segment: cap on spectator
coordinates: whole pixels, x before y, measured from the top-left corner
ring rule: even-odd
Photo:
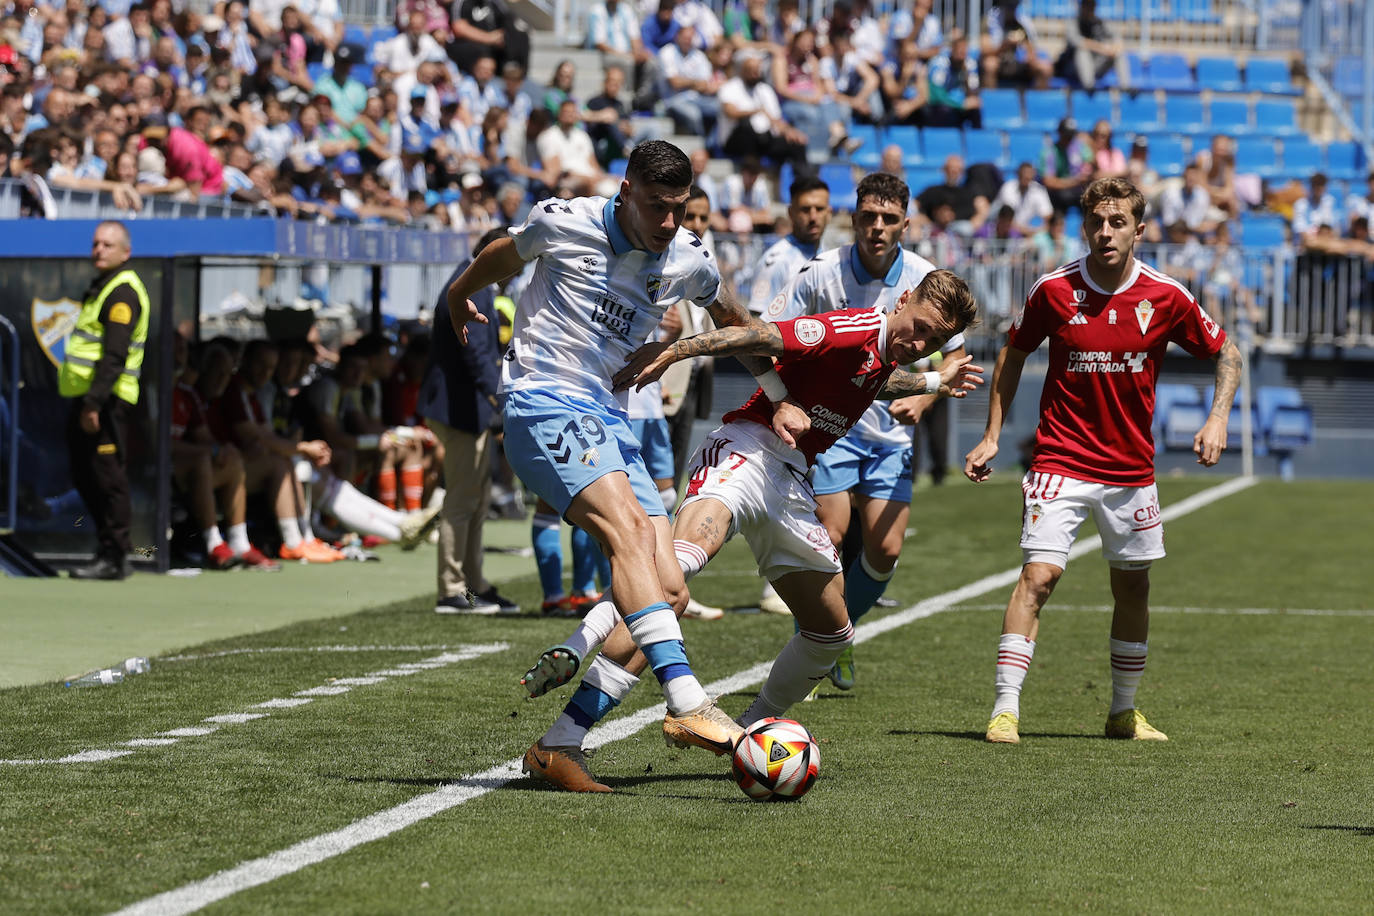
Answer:
[[[1143,135],[1137,135],[1134,139],[1132,145],[1133,150],[1136,149],[1147,150],[1149,145],[1148,138]]]
[[[138,171],[144,173],[163,173],[165,169],[165,157],[161,151],[154,147],[146,147],[138,153],[137,162]]]
[[[428,96],[428,89],[422,85],[416,85],[411,91],[409,96],[412,101],[419,100],[427,100]]]
[[[347,151],[339,155],[336,161],[336,168],[340,175],[354,175],[361,174],[362,171],[360,159],[357,153],[353,151]]]
[[[1078,128],[1075,120],[1071,117],[1066,117],[1061,120],[1058,126],[1058,130],[1060,133],[1069,132],[1077,132]]]
[[[202,32],[220,32],[225,26],[225,22],[220,16],[213,14],[208,14],[202,18]]]
[[[346,44],[341,44],[334,50],[334,62],[336,66],[340,64],[351,64],[356,60],[357,54],[353,46]]]
[[[461,193],[455,189],[451,188],[446,188],[441,193],[441,197],[444,203],[450,204],[459,201],[461,197]]]
[[[469,190],[481,187],[484,183],[481,174],[474,172],[467,172],[462,175],[460,183],[463,190]]]
[[[435,206],[441,202],[441,196],[438,191],[432,190],[427,190],[424,195],[425,205],[428,208]]]

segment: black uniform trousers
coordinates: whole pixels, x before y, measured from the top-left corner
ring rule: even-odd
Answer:
[[[66,433],[69,453],[70,474],[76,489],[84,501],[88,515],[95,525],[98,542],[97,555],[120,563],[130,552],[131,499],[126,467],[125,402],[116,397],[110,397],[100,412],[100,430],[92,435],[82,429],[79,421],[84,399],[78,397],[71,400]]]

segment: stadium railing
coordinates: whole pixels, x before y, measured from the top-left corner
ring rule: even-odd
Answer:
[[[219,219],[273,216],[274,212],[231,201],[206,200],[194,202],[185,202],[150,196],[145,198],[142,211],[134,211],[115,205],[108,192],[101,192],[48,186],[57,207],[57,216],[61,219],[126,219],[147,218],[170,219]],[[19,219],[23,182],[18,179],[0,179],[0,219]]]

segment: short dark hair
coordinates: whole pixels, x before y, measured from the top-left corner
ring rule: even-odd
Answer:
[[[907,207],[911,195],[908,185],[902,178],[883,172],[875,172],[867,175],[859,182],[856,191],[856,207],[862,205],[865,199],[872,198],[880,201],[895,202]]]
[[[669,142],[661,140],[651,140],[635,146],[629,157],[625,176],[629,181],[657,184],[676,189],[690,187],[693,178],[690,160],[682,150]]]
[[[1106,200],[1125,200],[1137,225],[1143,221],[1146,203],[1143,194],[1134,184],[1123,178],[1103,178],[1091,182],[1081,196],[1080,203],[1083,214],[1088,214],[1099,204]]]
[[[481,236],[472,250],[472,257],[476,258],[487,246],[503,237],[507,236],[506,230],[501,228],[493,228]]]
[[[241,362],[243,366],[251,365],[262,355],[268,352],[280,352],[280,347],[268,338],[256,338],[247,342],[242,353]]]
[[[830,189],[826,182],[815,175],[803,175],[797,177],[792,183],[789,190],[789,200],[794,203],[801,195],[812,191],[823,190],[829,193]]]
[[[374,331],[363,336],[354,345],[360,356],[366,359],[390,350],[392,344],[391,339],[383,333]]]
[[[709,197],[705,191],[694,183],[689,189],[687,201],[689,202],[696,199],[707,199],[709,203]]]

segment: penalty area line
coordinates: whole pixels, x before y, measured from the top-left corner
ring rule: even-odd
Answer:
[[[521,758],[515,758],[339,828],[135,903],[116,912],[113,916],[174,916],[191,913],[220,900],[286,876],[391,835],[500,788],[521,776]],[[864,642],[916,621],[957,606],[988,591],[1014,583],[1019,575],[1019,566],[922,601],[906,609],[856,628],[855,643]],[[631,736],[663,718],[666,706],[660,703],[621,718],[611,720],[592,729],[583,745],[590,750]],[[1200,492],[1162,510],[1165,520],[1185,515],[1256,484],[1256,478],[1242,476]],[[704,686],[711,695],[731,693],[763,682],[771,668],[770,660]],[[1070,552],[1071,559],[1100,547],[1100,538],[1094,537],[1077,544]]]

